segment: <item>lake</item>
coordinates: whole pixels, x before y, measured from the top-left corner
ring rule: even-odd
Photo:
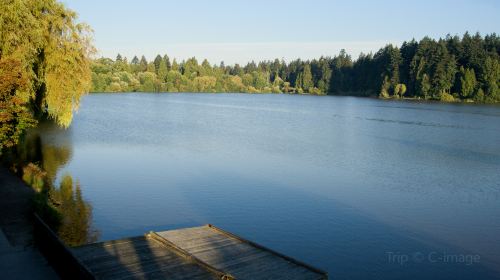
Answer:
[[[42,144],[46,149],[57,150],[51,158],[57,162],[54,172],[56,181],[68,173],[81,185],[83,196],[93,207],[93,224],[100,233],[100,241],[142,234],[151,230],[164,230],[210,223],[328,271],[332,279],[500,279],[500,107],[496,106],[389,101],[349,97],[283,95],[219,94],[130,94],[94,94],[85,97],[71,127],[65,130],[46,123],[40,127]]]

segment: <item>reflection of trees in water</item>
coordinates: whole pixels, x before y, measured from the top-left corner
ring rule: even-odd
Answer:
[[[30,131],[23,141],[20,141],[19,145],[11,150],[5,157],[10,165],[14,166],[17,171],[27,183],[32,184],[34,177],[43,176],[43,188],[35,188],[38,192],[35,199],[35,207],[44,220],[56,231],[61,239],[69,246],[74,246],[96,241],[98,234],[92,226],[92,206],[83,199],[81,186],[69,173],[63,176],[59,186],[54,185],[58,173],[70,159],[72,155],[72,149],[68,131],[58,128],[53,124],[44,121],[37,129]],[[57,142],[51,144],[43,140],[46,135],[55,136]]]
[[[92,209],[90,204],[83,199],[80,184],[74,181],[70,175],[65,175],[62,179],[59,188],[51,187],[48,193],[49,202],[58,210],[61,215],[60,223],[57,229],[57,232],[60,238],[66,242],[70,246],[75,246],[92,242],[97,241],[97,232],[93,229],[91,220],[92,216]]]
[[[70,159],[72,154],[70,148],[67,146],[62,146],[60,147],[48,145],[42,145],[42,155],[41,164],[43,169],[47,172],[47,176],[50,182],[54,183],[58,172]]]

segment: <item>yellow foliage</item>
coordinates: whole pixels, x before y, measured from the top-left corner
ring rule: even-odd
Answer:
[[[95,51],[91,42],[91,30],[87,25],[76,23],[76,13],[68,9],[62,4],[54,0],[3,0],[0,4],[0,58],[10,57],[21,61],[28,74],[29,86],[26,92],[19,91],[15,94],[24,100],[29,102],[43,114],[47,114],[60,125],[66,127],[71,123],[73,111],[78,108],[80,97],[90,90],[91,82],[90,57]]]
[[[216,77],[210,76],[200,76],[202,77],[197,77],[193,80],[194,86],[197,92],[208,92],[213,88],[215,87],[217,81]]]
[[[450,94],[445,92],[443,92],[441,96],[440,100],[444,102],[454,102],[456,101],[454,97]]]

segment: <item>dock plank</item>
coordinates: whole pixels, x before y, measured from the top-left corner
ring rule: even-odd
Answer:
[[[327,274],[317,269],[263,247],[210,225],[205,226],[159,232],[155,233],[168,242],[216,269],[225,272],[238,279],[328,279]]]
[[[328,279],[327,274],[320,270],[220,229],[210,225],[198,227],[172,230],[160,232],[154,232],[141,236],[91,244],[73,248],[72,252],[92,275],[97,279],[246,279],[294,279],[298,280],[313,279]]]
[[[74,248],[72,251],[86,266],[97,279],[220,279],[220,276],[194,262],[190,259],[178,254],[177,252],[166,247],[161,243],[147,236],[137,237],[86,245]]]

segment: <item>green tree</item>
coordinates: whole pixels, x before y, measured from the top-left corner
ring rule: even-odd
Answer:
[[[190,58],[183,64],[183,72],[182,70],[183,75],[191,79],[193,79],[198,76],[199,72],[199,67],[197,59],[194,57]]]
[[[390,96],[389,92],[390,86],[391,84],[389,79],[387,75],[384,78],[383,82],[381,87],[379,96],[383,98],[389,98]]]
[[[139,64],[139,60],[137,56],[134,56],[132,60],[131,59],[131,64],[136,65],[138,65]]]
[[[157,70],[156,72],[156,68],[154,62],[152,62],[148,64],[146,70],[148,72],[155,73],[156,75]]]
[[[147,71],[149,72],[144,72],[139,74],[139,80],[141,85],[140,90],[144,92],[155,92],[156,90],[155,84],[156,78],[156,74],[153,72]]]
[[[152,87],[143,85],[144,76],[139,74],[147,71],[156,73],[156,77],[152,84],[155,91],[171,91],[264,92],[298,92],[359,95],[357,96],[401,97],[405,96],[429,99],[454,101],[464,99],[486,102],[498,102],[500,98],[498,77],[500,38],[495,34],[487,35],[483,38],[478,33],[472,36],[467,33],[462,37],[452,36],[436,40],[426,37],[419,41],[412,40],[404,43],[400,46],[387,45],[374,54],[362,54],[354,61],[344,49],[336,56],[303,61],[299,59],[287,63],[279,58],[272,61],[250,62],[243,67],[238,64],[228,65],[221,62],[219,66],[212,66],[205,58],[200,66],[195,58],[191,58],[179,64],[174,58],[171,65],[168,56],[157,57],[153,63],[148,63],[143,56],[140,61],[136,56],[129,65],[124,58],[114,60],[102,58],[94,60],[92,64],[92,91],[120,91],[141,90]],[[215,85],[211,84],[213,80],[206,77],[215,77]]]
[[[303,87],[303,74],[301,71],[296,77],[295,83],[295,87],[297,90],[301,89],[302,91]]]
[[[212,67],[208,61],[207,59],[204,59],[201,65],[200,70],[200,75],[203,76],[211,76],[213,75],[212,71],[213,71]]]
[[[302,87],[305,91],[309,92],[309,89],[313,87],[314,87],[313,78],[312,80],[311,66],[308,64],[306,64],[303,71],[302,76]]]
[[[164,59],[158,54],[155,58],[154,60],[155,72],[158,76],[158,73],[161,61]]]
[[[16,98],[3,98],[4,106],[10,109],[19,108],[19,104],[29,104],[25,107],[36,117],[47,116],[66,128],[71,122],[74,110],[78,108],[81,96],[91,89],[91,62],[90,57],[94,50],[91,41],[91,31],[87,25],[76,22],[77,18],[76,13],[68,9],[62,4],[53,0],[11,0],[0,2],[0,60],[4,61],[4,75],[8,76],[7,71],[22,71],[26,86],[19,85],[11,87],[18,82],[4,83],[9,89],[0,90]],[[13,120],[20,125],[25,122],[20,120]],[[21,132],[27,126],[18,126]],[[20,66],[11,67],[20,62]]]
[[[179,71],[180,69],[179,65],[174,57],[172,65],[172,70],[175,71]]]
[[[130,66],[130,70],[134,73],[138,73],[140,70],[140,61],[137,56],[134,56],[132,60],[131,61]]]
[[[262,90],[269,85],[269,74],[266,72],[254,71],[252,73],[253,81],[253,85],[258,91]]]
[[[486,95],[485,93],[486,100],[492,102],[496,101],[500,101],[500,93],[499,89],[500,77],[500,64],[498,59],[494,59],[489,56],[485,61],[482,76],[481,78],[484,84],[486,91]]]
[[[162,59],[160,62],[158,69],[158,77],[161,82],[165,82],[167,75],[168,71],[165,60]]]
[[[167,72],[168,71],[172,70],[172,66],[170,61],[170,57],[169,59],[168,55],[165,54],[163,57],[163,59],[167,68]]]
[[[144,55],[143,55],[140,60],[139,64],[139,68],[138,68],[140,72],[146,72],[148,69],[148,65],[149,65],[147,60]]]
[[[318,88],[322,91],[320,92],[326,93],[330,92],[329,86],[331,78],[332,72],[330,68],[328,63],[328,59],[324,58],[320,59],[320,72],[321,74],[318,83]]]
[[[431,86],[427,74],[423,74],[423,76],[420,82],[419,87],[419,91],[424,98],[427,99],[428,99],[429,93]]]
[[[0,59],[0,145],[0,156],[3,149],[14,146],[27,128],[34,126],[36,122],[33,118],[32,114],[29,110],[25,101],[16,96],[16,92],[26,90],[28,84],[27,75],[23,70],[20,62],[13,59]]]
[[[460,82],[460,94],[462,98],[468,98],[472,96],[475,91],[475,89],[477,85],[476,75],[475,74],[474,69],[470,69],[468,68],[466,69],[462,66],[460,70],[461,75]]]

